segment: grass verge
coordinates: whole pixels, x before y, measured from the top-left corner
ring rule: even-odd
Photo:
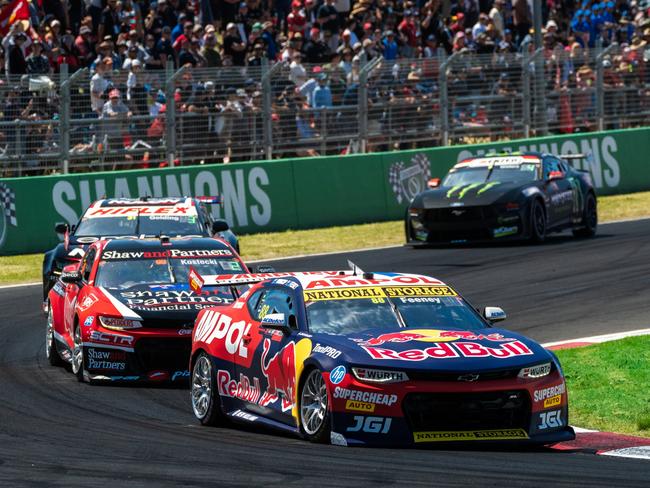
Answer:
[[[650,437],[650,336],[640,336],[579,348],[556,351],[563,367],[569,392],[570,424],[585,428]]]
[[[242,255],[245,260],[270,259],[302,254],[339,251],[402,244],[404,239],[402,220],[389,222],[333,227],[320,229],[288,231],[272,233],[265,233],[240,236]],[[601,222],[639,217],[650,216],[650,191],[631,194],[599,197],[599,215]],[[0,285],[40,281],[42,254],[37,254],[16,256],[0,257]]]

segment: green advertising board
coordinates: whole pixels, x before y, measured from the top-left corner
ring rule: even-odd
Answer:
[[[94,200],[104,197],[223,195],[224,205],[213,209],[214,217],[225,218],[238,234],[279,230],[351,224],[402,218],[410,199],[425,188],[429,177],[442,177],[453,164],[468,157],[503,151],[537,151],[558,154],[583,154],[584,158],[571,161],[577,168],[589,171],[600,195],[650,190],[650,163],[646,161],[646,154],[650,154],[650,128],[643,128],[463,146],[457,146],[375,154],[293,159],[263,162],[33,177],[0,180],[0,254],[13,254],[43,251],[54,246],[61,239],[53,231],[54,224],[61,222],[76,223],[83,210]]]

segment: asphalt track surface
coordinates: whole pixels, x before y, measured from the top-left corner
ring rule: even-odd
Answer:
[[[490,486],[650,486],[650,461],[599,456],[589,452],[569,452],[547,449],[529,450],[457,449],[403,450],[348,448],[314,445],[293,438],[239,428],[202,428],[193,420],[187,389],[116,387],[96,387],[78,383],[68,371],[47,365],[44,354],[44,319],[39,310],[39,286],[0,289],[0,486],[98,486],[119,481],[125,486],[361,486],[365,485]],[[301,269],[310,270],[343,268],[348,257],[367,270],[419,272],[436,276],[456,287],[477,306],[502,305],[510,315],[506,326],[544,342],[650,327],[650,220],[602,226],[597,239],[574,240],[568,236],[556,236],[543,246],[498,246],[415,250],[400,248],[298,259],[274,263],[278,270]]]

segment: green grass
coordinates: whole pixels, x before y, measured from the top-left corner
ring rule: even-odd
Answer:
[[[561,350],[557,352],[565,373],[569,394],[570,424],[585,428],[650,437],[650,336],[639,336],[576,349]]]
[[[325,252],[342,251],[371,247],[398,245],[404,242],[403,221],[385,222],[307,230],[290,230],[282,232],[256,234],[240,236],[242,255],[245,260],[270,259],[294,255]],[[650,216],[650,191],[631,194],[602,197],[598,198],[600,222],[637,217]],[[42,254],[0,257],[0,285],[6,284],[34,282],[42,280],[40,275]]]

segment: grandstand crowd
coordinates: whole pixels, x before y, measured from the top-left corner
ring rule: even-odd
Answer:
[[[232,148],[247,144],[246,135],[236,136],[237,131],[248,132],[240,114],[261,110],[260,76],[247,76],[264,64],[285,63],[286,79],[273,92],[274,118],[276,126],[290,106],[292,121],[285,137],[314,138],[319,131],[318,116],[301,117],[299,111],[355,104],[361,67],[370,60],[383,57],[383,67],[412,61],[389,88],[386,84],[371,93],[371,103],[408,99],[418,109],[436,93],[439,51],[462,53],[461,69],[450,79],[450,94],[511,95],[520,89],[515,75],[523,50],[533,53],[533,4],[527,0],[157,0],[34,0],[27,3],[27,17],[0,28],[3,61],[0,66],[4,98],[2,120],[46,120],[58,117],[57,95],[34,93],[34,78],[56,77],[65,63],[69,73],[88,67],[90,76],[84,102],[73,106],[77,115],[105,120],[101,135],[115,146],[121,146],[125,134],[148,142],[164,136],[165,100],[162,75],[170,62],[175,70],[185,65],[190,73],[203,69],[240,69],[236,79],[184,76],[174,95],[177,111],[195,114],[202,130],[222,138],[228,147],[225,161],[241,159]],[[644,67],[650,56],[650,0],[544,0],[541,7],[546,89],[559,93],[566,89],[592,86],[595,80],[594,49],[617,43],[620,48],[604,60],[606,87],[637,86],[648,96],[648,72]],[[497,126],[506,125],[512,116],[504,105],[490,103],[454,110],[452,124],[499,122]],[[555,112],[565,133],[581,129],[581,111],[593,115],[593,104],[574,102],[567,119],[558,100]],[[38,151],[51,128],[35,126],[28,149]],[[419,119],[407,115],[392,130]],[[404,93],[395,85],[412,81],[412,89]],[[20,0],[2,0],[0,7],[6,10]],[[128,122],[133,116],[150,117],[149,121]],[[207,115],[216,112],[224,116],[218,123]],[[430,116],[437,107],[429,107],[421,119]],[[197,137],[194,125],[187,131]],[[6,135],[10,144],[16,135]]]

